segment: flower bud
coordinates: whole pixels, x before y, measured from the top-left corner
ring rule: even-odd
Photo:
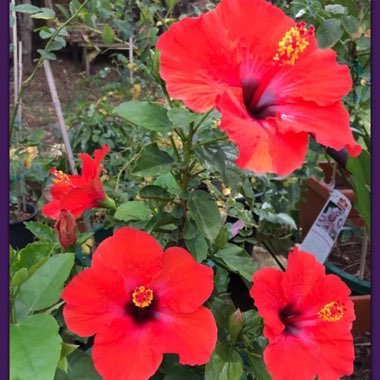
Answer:
[[[243,327],[244,323],[243,316],[239,308],[229,317],[228,324],[228,330],[232,339],[236,339]]]
[[[62,209],[56,222],[54,226],[56,232],[58,236],[60,244],[66,249],[69,246],[75,243],[77,239],[76,232],[76,221],[74,215],[67,210],[66,209]]]

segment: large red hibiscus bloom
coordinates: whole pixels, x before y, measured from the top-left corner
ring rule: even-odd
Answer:
[[[318,374],[318,380],[337,380],[343,376],[351,374],[353,370],[354,350],[351,332],[352,322],[355,318],[352,302],[349,298],[350,290],[336,275],[325,275],[324,267],[309,253],[300,251],[296,248],[289,254],[288,265],[286,272],[271,268],[266,268],[256,272],[253,277],[253,286],[250,293],[260,314],[264,321],[264,335],[269,341],[264,353],[264,360],[270,373],[274,380],[314,380]]]
[[[42,208],[43,214],[53,219],[59,219],[62,210],[69,212],[76,218],[80,216],[88,209],[99,206],[99,201],[106,199],[106,197],[100,177],[102,169],[101,162],[110,149],[108,146],[104,145],[99,149],[95,150],[93,159],[89,154],[80,154],[79,156],[82,162],[82,171],[81,175],[68,175],[54,168],[49,171],[54,175],[53,184],[51,191],[52,200]]]
[[[215,107],[222,113],[221,128],[239,148],[239,157],[237,163],[240,167],[260,173],[269,172],[285,175],[300,167],[306,154],[309,134],[313,135],[320,144],[339,150],[346,147],[351,155],[358,155],[362,149],[355,143],[349,124],[349,115],[341,103],[341,98],[349,92],[352,84],[348,67],[337,64],[335,52],[331,49],[318,49],[313,27],[307,28],[304,22],[296,23],[278,8],[263,0],[223,0],[213,10],[197,18],[185,18],[175,24],[159,38],[157,46],[161,54],[160,72],[167,85],[168,92],[174,98],[182,100],[192,111],[205,112]]]
[[[124,226],[115,232],[113,236],[102,242],[94,254],[90,270],[86,269],[77,275],[64,290],[62,296],[66,303],[63,312],[65,320],[69,329],[81,336],[90,336],[96,334],[92,353],[95,366],[105,380],[118,380],[123,379],[144,380],[153,375],[160,365],[164,353],[177,353],[181,364],[197,365],[205,363],[209,360],[216,343],[217,329],[212,313],[202,305],[209,297],[213,288],[213,273],[211,268],[198,264],[186,250],[178,247],[171,247],[164,252],[156,240],[145,232]]]

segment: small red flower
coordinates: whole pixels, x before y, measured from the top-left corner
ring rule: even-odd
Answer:
[[[317,261],[312,254],[295,249],[289,255],[286,273],[270,267],[257,271],[253,277],[253,286],[250,293],[258,310],[264,321],[264,335],[269,341],[264,353],[264,360],[270,373],[274,380],[313,380],[318,375],[318,380],[337,380],[344,375],[350,375],[353,371],[354,352],[353,339],[351,333],[352,322],[355,318],[353,304],[349,298],[350,290],[337,275],[325,275],[324,266]]]
[[[286,175],[302,165],[307,150],[309,133],[313,135],[319,143],[337,150],[347,147],[351,155],[356,156],[361,152],[360,146],[355,144],[349,123],[349,115],[341,103],[341,98],[349,92],[352,84],[348,67],[337,64],[335,52],[331,49],[319,50],[312,25],[307,28],[305,23],[296,23],[278,8],[263,0],[222,0],[213,10],[197,18],[183,18],[160,37],[157,46],[161,54],[160,74],[166,82],[168,92],[173,98],[182,100],[192,111],[205,112],[215,107],[222,113],[221,128],[239,148],[239,157],[236,162],[242,169],[249,169],[259,173],[269,172]]]
[[[58,236],[60,243],[65,249],[76,242],[77,238],[76,231],[76,221],[74,216],[67,210],[63,209],[60,213],[58,218],[54,226],[54,228]]]
[[[92,353],[95,367],[106,380],[116,380],[125,379],[142,380],[147,379],[155,373],[161,362],[164,353],[177,353],[182,364],[197,365],[205,363],[209,360],[216,343],[217,329],[212,313],[202,305],[209,297],[213,288],[213,273],[211,268],[198,264],[186,250],[178,247],[171,247],[164,252],[156,240],[145,232],[124,226],[115,232],[113,236],[103,241],[94,253],[90,270],[86,269],[73,278],[64,290],[62,296],[66,303],[63,313],[68,328],[82,337],[96,334]]]
[[[54,168],[49,171],[54,176],[51,194],[53,199],[41,209],[44,215],[53,219],[58,219],[62,210],[67,210],[77,219],[82,213],[88,209],[99,206],[99,201],[105,199],[106,197],[100,177],[103,168],[100,164],[106,154],[109,152],[110,148],[104,145],[99,149],[95,150],[93,159],[89,154],[80,154],[79,156],[82,162],[82,171],[81,175],[68,175]]]

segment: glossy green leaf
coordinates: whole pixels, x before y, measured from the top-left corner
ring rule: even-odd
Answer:
[[[54,375],[60,355],[61,347],[61,338],[58,332],[58,325],[55,319],[51,315],[45,314],[37,314],[30,317],[20,323],[10,326],[10,380],[29,380],[33,379],[44,380],[50,380],[54,378]]]
[[[152,200],[165,201],[169,201],[174,198],[173,197],[167,190],[159,186],[153,185],[150,185],[146,186],[140,190],[140,197],[144,199],[145,198]]]
[[[188,109],[184,108],[173,108],[168,111],[168,117],[173,124],[178,127],[183,128],[189,126],[190,123],[195,121],[199,115],[195,113],[190,112]]]
[[[41,8],[38,7],[31,4],[20,4],[15,6],[15,11],[18,12],[22,13],[33,14],[41,11]]]
[[[157,144],[152,144],[143,148],[132,172],[134,175],[141,176],[151,176],[158,175],[169,172],[171,166],[174,161],[172,157],[166,152],[158,148]]]
[[[128,202],[121,204],[117,209],[114,216],[117,219],[126,222],[133,220],[147,220],[150,215],[150,210],[143,202],[135,201],[128,201]]]
[[[360,23],[358,19],[355,17],[351,15],[347,16],[344,16],[342,19],[342,24],[344,28],[348,34],[353,35],[357,33],[358,32]]]
[[[158,104],[145,101],[129,101],[121,104],[115,108],[114,108],[113,112],[124,118],[129,121],[146,129],[158,132],[164,132],[172,130],[173,126],[169,119],[167,114],[167,110],[162,106]]]
[[[69,275],[74,263],[74,253],[66,253],[50,257],[46,263],[41,267],[26,281],[20,286],[19,296],[22,301],[28,306],[30,311],[36,311],[51,306],[59,300],[65,282]]]
[[[54,13],[56,12],[49,8],[41,8],[41,11],[37,13],[34,13],[31,17],[36,19],[40,19],[51,20],[55,19],[56,14]]]
[[[342,22],[338,19],[331,18],[324,21],[318,28],[316,32],[316,36],[318,40],[318,44],[320,48],[324,49],[325,48],[329,48],[333,46],[338,42],[342,35],[343,31],[341,26]]]
[[[251,256],[243,249],[236,245],[231,244],[227,244],[225,248],[218,251],[215,255],[216,257],[221,259],[228,268],[232,271],[239,274],[248,281],[252,281],[252,277],[253,273],[257,270],[257,267]]]
[[[68,368],[67,375],[62,369],[58,369],[55,375],[54,380],[102,380],[102,378],[97,372],[94,367],[93,362],[91,356],[79,350],[77,350],[68,357]]]
[[[243,374],[243,362],[241,357],[236,351],[224,344],[218,343],[212,355],[211,361],[206,364],[205,373],[205,380],[239,380]]]
[[[196,236],[191,239],[185,240],[186,246],[193,256],[198,262],[202,262],[203,261],[207,258],[208,252],[208,245],[206,240],[202,235],[198,234]]]
[[[369,234],[371,230],[371,160],[369,152],[364,149],[361,154],[357,157],[353,158],[352,156],[348,158],[346,167],[353,175],[353,180],[355,195],[355,199],[354,206],[358,211],[363,218],[366,224]]]
[[[45,224],[39,222],[35,222],[31,221],[32,222],[26,222],[24,223],[27,229],[31,231],[37,238],[43,241],[52,242],[57,242],[56,233],[55,235],[54,229]]]
[[[107,24],[106,23],[103,27],[102,34],[103,42],[106,44],[112,44],[114,40],[114,32],[112,28]]]
[[[200,231],[203,236],[212,241],[217,237],[222,225],[220,213],[218,208],[216,204],[213,200],[211,196],[207,192],[200,190],[195,190],[189,194],[188,204],[188,208],[190,213]]]

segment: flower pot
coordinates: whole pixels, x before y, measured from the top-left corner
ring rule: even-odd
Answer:
[[[352,333],[358,333],[369,332],[371,329],[371,295],[363,295],[351,296],[351,300],[353,301],[356,318],[353,324]]]
[[[37,215],[37,208],[33,204],[27,203],[26,206],[26,210],[29,216],[17,221],[10,222],[9,233],[9,242],[11,246],[15,249],[21,249],[34,240],[34,236],[26,227],[24,223],[35,220]]]

